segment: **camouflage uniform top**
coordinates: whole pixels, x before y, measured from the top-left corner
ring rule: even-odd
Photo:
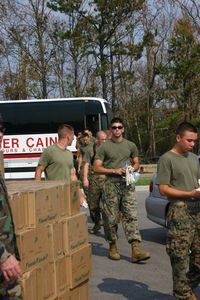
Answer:
[[[165,184],[177,189],[185,191],[190,191],[198,187],[198,180],[200,177],[200,169],[198,159],[196,155],[190,152],[183,154],[179,154],[169,151],[162,155],[158,163],[158,169],[157,184]],[[180,201],[181,199],[176,198],[170,199],[168,200],[176,200]]]
[[[100,160],[103,162],[103,166],[107,168],[120,168],[125,166],[126,161],[130,159],[138,156],[138,150],[136,146],[133,142],[124,139],[120,142],[115,142],[111,139],[112,140],[108,140],[99,147],[95,156],[95,160]]]
[[[0,261],[1,263],[6,261],[7,259],[11,254],[16,256],[17,259],[19,259],[18,251],[17,250],[15,237],[14,232],[14,228],[12,220],[11,211],[8,200],[8,196],[7,191],[3,177],[0,174]]]

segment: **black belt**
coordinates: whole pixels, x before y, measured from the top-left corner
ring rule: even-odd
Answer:
[[[126,180],[127,179],[123,176],[117,175],[107,175],[107,178],[112,181],[115,182],[125,182]]]

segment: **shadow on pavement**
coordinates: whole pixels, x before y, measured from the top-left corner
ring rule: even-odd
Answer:
[[[141,236],[142,234],[142,239],[146,241],[149,241],[165,245],[166,243],[166,233],[167,233],[166,229],[162,227],[157,227],[159,228],[154,228],[144,229],[140,230]]]
[[[91,243],[92,247],[92,254],[95,255],[99,256],[103,256],[107,257],[108,251],[108,249],[104,247],[104,245],[105,244],[94,242]]]
[[[109,293],[112,294],[116,294],[117,296],[121,295],[123,298],[131,300],[172,300],[176,298],[168,294],[163,294],[159,292],[149,290],[147,285],[142,283],[130,280],[121,280],[113,278],[104,278],[102,283],[97,286],[101,292]]]

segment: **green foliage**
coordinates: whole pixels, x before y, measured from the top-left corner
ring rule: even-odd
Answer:
[[[82,2],[82,0],[49,0],[47,3],[47,7],[48,7],[57,12],[60,11],[58,12],[69,14],[73,13],[75,11],[79,10],[81,6]]]
[[[183,120],[183,111],[177,110],[173,111],[172,109],[171,113],[169,110],[168,115],[168,116],[165,115],[164,119],[160,121],[157,122],[156,127],[157,129],[168,128],[172,125],[171,124],[177,123],[175,124],[177,124]]]

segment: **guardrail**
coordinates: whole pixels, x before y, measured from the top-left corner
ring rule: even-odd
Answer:
[[[157,172],[157,164],[141,164],[140,169],[140,173],[153,173]]]

